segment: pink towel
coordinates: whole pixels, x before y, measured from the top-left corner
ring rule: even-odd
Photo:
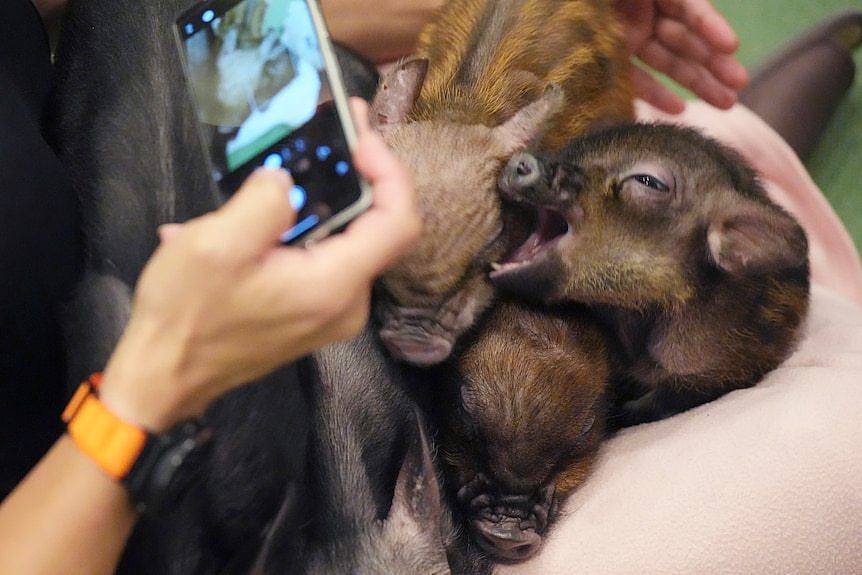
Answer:
[[[859,414],[862,395],[862,308],[833,291],[815,285],[806,335],[796,353],[755,387],[732,392],[719,399],[667,419],[626,429],[605,443],[592,477],[566,502],[563,517],[538,556],[522,565],[497,567],[496,575],[859,575],[862,571],[862,498],[859,487],[862,474],[862,419]]]
[[[809,236],[813,284],[811,312],[797,351],[755,387],[734,391],[719,399],[665,420],[625,429],[603,445],[596,468],[589,480],[566,502],[562,517],[539,556],[523,564],[496,568],[497,575],[610,575],[673,574],[678,575],[821,574],[862,574],[862,498],[859,487],[862,474],[862,419],[858,413],[862,399],[862,274],[859,255],[839,219],[791,149],[766,124],[743,106],[724,113],[702,104],[691,104],[682,116],[665,116],[639,103],[639,119],[690,124],[739,150],[761,173],[771,196],[799,219]]]

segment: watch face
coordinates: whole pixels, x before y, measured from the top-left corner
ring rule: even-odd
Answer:
[[[136,508],[140,513],[158,514],[174,505],[198,478],[201,460],[207,451],[213,430],[202,420],[190,420],[181,422],[167,431],[157,435],[150,435],[139,458],[123,481],[131,493]]]

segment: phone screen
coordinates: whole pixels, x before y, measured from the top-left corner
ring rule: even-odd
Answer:
[[[199,120],[203,140],[208,149],[213,178],[226,193],[232,193],[253,170],[259,166],[282,167],[290,172],[296,184],[289,197],[298,214],[297,224],[285,233],[282,239],[287,244],[337,228],[364,209],[371,200],[366,186],[351,163],[351,145],[355,138],[338,69],[317,7],[306,0],[214,0],[197,5],[177,19],[177,33],[183,52],[186,73]]]

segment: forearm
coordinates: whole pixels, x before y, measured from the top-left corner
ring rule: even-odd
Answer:
[[[0,506],[0,549],[14,551],[0,554],[0,573],[97,575],[114,573],[137,516],[128,491],[122,483],[100,467],[67,433],[63,435]],[[191,415],[184,400],[182,382],[172,378],[170,373],[177,372],[174,346],[182,350],[184,344],[166,334],[164,346],[152,343],[158,339],[150,332],[159,322],[148,321],[144,313],[144,320],[138,315],[129,325],[106,367],[99,390],[100,402],[116,417],[134,426],[158,432]],[[196,407],[196,412],[205,408],[205,404]]]
[[[389,0],[371,5],[367,2],[354,0],[322,0],[322,6],[330,32],[334,40],[341,42],[354,49],[376,63],[389,62],[408,55],[413,51],[420,31],[444,0]]]
[[[113,573],[135,521],[136,516],[125,488],[106,474],[76,446],[69,437],[64,435],[55,444],[50,451],[0,506],[0,550],[0,573],[24,573],[31,575],[64,573],[69,574],[96,575]]]

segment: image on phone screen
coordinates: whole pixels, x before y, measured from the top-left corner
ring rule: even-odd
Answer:
[[[201,3],[178,19],[177,29],[183,52],[186,73],[205,145],[208,150],[213,178],[226,193],[232,193],[253,170],[260,166],[283,167],[291,173],[296,184],[289,197],[298,214],[297,224],[284,234],[283,241],[289,244],[327,222],[332,226],[343,223],[363,207],[368,192],[351,164],[348,131],[352,126],[345,107],[345,96],[333,93],[341,88],[334,60],[321,49],[322,40],[307,0],[216,0]]]

